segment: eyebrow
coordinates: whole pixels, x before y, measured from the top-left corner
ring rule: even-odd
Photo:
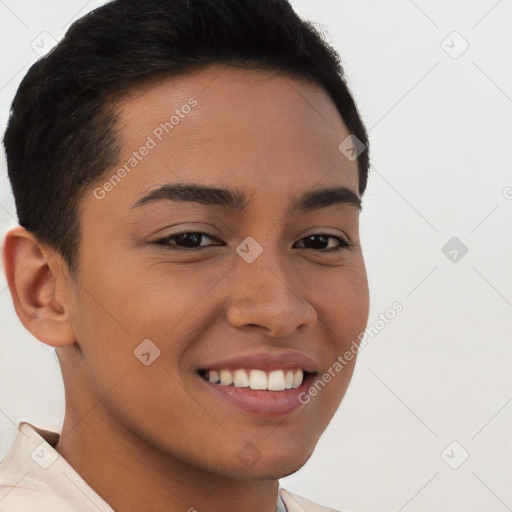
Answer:
[[[139,207],[153,201],[164,199],[172,201],[192,202],[207,205],[219,206],[241,212],[249,205],[248,195],[243,191],[238,189],[228,189],[197,184],[181,184],[167,184],[159,187],[138,200],[132,208]],[[335,205],[344,204],[354,207],[360,212],[362,208],[361,198],[350,188],[343,186],[335,186],[326,188],[310,190],[299,196],[293,198],[287,213],[289,215],[296,213],[303,213],[317,210]]]

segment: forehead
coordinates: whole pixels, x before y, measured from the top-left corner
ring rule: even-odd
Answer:
[[[350,134],[335,106],[324,89],[316,84],[275,71],[238,69],[227,66],[214,65],[187,74],[174,77],[153,79],[132,89],[119,105],[119,132],[122,151],[118,167],[125,165],[130,175],[121,183],[123,191],[134,202],[142,193],[166,182],[190,182],[265,191],[267,199],[273,192],[277,197],[288,190],[294,194],[316,185],[346,185],[358,193],[357,162],[348,160],[337,147]]]

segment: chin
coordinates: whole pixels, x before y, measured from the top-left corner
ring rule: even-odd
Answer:
[[[290,475],[298,471],[305,465],[312,455],[313,451],[306,455],[308,456],[302,457],[299,461],[297,458],[293,459],[288,456],[288,460],[280,461],[280,464],[274,464],[270,466],[270,470],[272,474],[271,478],[276,479],[280,479]]]
[[[275,480],[283,478],[296,472],[303,467],[310,458],[314,450],[312,450],[306,454],[290,453],[272,457],[264,460],[263,458],[252,465],[245,468],[238,466],[231,472],[224,474],[217,467],[217,473],[227,478],[233,478],[239,480]]]

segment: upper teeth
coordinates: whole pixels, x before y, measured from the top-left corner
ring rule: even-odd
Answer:
[[[226,386],[233,385],[236,387],[249,387],[254,390],[266,390],[277,391],[299,387],[303,380],[303,370],[299,369],[295,370],[275,370],[267,373],[262,370],[257,369],[253,369],[248,372],[244,369],[230,370],[226,370],[217,371],[213,370],[207,371],[207,377],[210,382],[215,383],[219,383]]]

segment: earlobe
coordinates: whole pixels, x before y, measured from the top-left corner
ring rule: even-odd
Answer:
[[[70,296],[65,283],[63,263],[52,252],[46,248],[36,239],[34,235],[21,226],[17,226],[9,231],[5,236],[2,255],[5,274],[16,312],[22,323],[37,339],[51,346],[58,347],[72,344],[76,341],[70,321]]]

